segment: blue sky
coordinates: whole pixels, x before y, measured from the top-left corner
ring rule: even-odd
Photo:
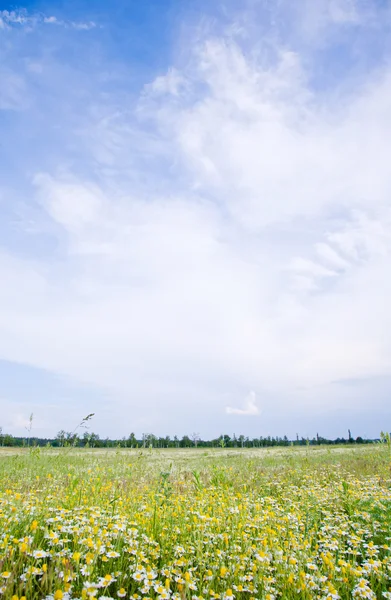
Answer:
[[[53,435],[60,429],[73,429],[85,414],[96,412],[94,427],[103,437],[144,433],[218,435],[223,432],[251,435],[308,435],[345,436],[349,427],[355,435],[377,436],[390,420],[391,358],[390,326],[391,180],[388,157],[391,151],[391,7],[389,2],[357,0],[206,2],[167,0],[135,2],[34,2],[17,5],[0,2],[0,427],[14,434],[22,434],[32,411],[36,435]]]

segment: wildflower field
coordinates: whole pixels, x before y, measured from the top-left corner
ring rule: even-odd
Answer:
[[[136,450],[48,449],[0,450],[0,597],[7,599],[130,598],[243,600],[285,598],[391,598],[391,461],[387,445],[321,448],[249,449]]]

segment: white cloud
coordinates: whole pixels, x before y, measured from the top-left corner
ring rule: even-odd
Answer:
[[[28,101],[26,98],[26,87],[24,79],[19,74],[15,73],[4,65],[3,67],[0,63],[0,79],[1,83],[0,88],[0,110],[22,110],[28,105]]]
[[[338,23],[347,23],[349,24],[354,23],[354,24],[360,21],[360,16],[359,11],[357,8],[357,4],[355,0],[330,0],[328,7],[329,11],[329,15],[332,21]]]
[[[244,404],[244,408],[238,408],[226,407],[226,413],[232,415],[251,416],[260,415],[260,410],[256,404],[256,396],[255,392],[251,391],[248,396]]]
[[[93,29],[98,26],[97,25],[96,23],[92,21],[84,22],[75,22],[74,21],[67,23],[68,22],[63,22],[65,26],[73,27],[74,29],[85,30],[87,31]]]
[[[70,232],[77,230],[84,231],[89,225],[93,227],[104,200],[103,195],[100,189],[90,184],[86,184],[81,186],[71,182],[60,185],[48,175],[41,174],[37,174],[33,180],[34,185],[38,187],[43,204],[51,218]]]
[[[0,17],[2,21],[5,25],[10,24],[15,24],[24,25],[29,23],[33,20],[31,16],[30,18],[26,10],[22,9],[22,10],[11,11],[5,10],[0,11]]]
[[[283,54],[276,68],[271,69],[247,59],[238,46],[231,43],[216,42],[206,44],[201,51],[200,69],[192,76],[208,86],[208,94],[189,107],[185,105],[181,111],[174,102],[171,124],[182,160],[197,179],[199,185],[211,186],[243,224],[254,229],[296,216],[317,217],[323,211],[384,203],[384,190],[390,186],[391,178],[386,159],[387,137],[379,131],[384,126],[388,132],[390,125],[381,105],[391,93],[391,80],[388,73],[379,81],[358,92],[358,98],[347,106],[343,98],[338,98],[338,106],[316,106],[299,74],[297,59]],[[167,106],[162,114],[167,127]],[[379,153],[375,166],[373,152]],[[369,141],[364,146],[360,143],[363,138]]]
[[[71,21],[60,19],[52,15],[48,16],[42,13],[29,13],[26,9],[23,8],[11,11],[5,10],[0,11],[0,29],[5,29],[14,26],[26,26],[30,28],[40,24],[49,25],[56,25],[74,29],[87,30],[95,28],[97,26],[95,22],[91,21],[82,22],[75,21]]]
[[[150,93],[157,94],[155,95],[169,94],[173,96],[177,96],[180,92],[181,88],[185,87],[186,81],[176,68],[170,68],[167,74],[158,77],[150,84],[146,86],[146,90]]]

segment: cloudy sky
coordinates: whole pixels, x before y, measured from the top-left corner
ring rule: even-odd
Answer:
[[[103,437],[147,433],[184,435],[195,431],[206,437],[222,434],[347,436],[348,427],[354,435],[376,436],[391,425],[391,3],[387,0],[215,0],[163,0],[59,1],[29,2],[19,7],[0,2],[0,424],[7,432],[22,435],[33,411],[35,435],[54,435],[60,428],[73,429],[88,412],[96,413],[92,428]]]

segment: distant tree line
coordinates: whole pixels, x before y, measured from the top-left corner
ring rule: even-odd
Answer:
[[[317,434],[311,439],[297,436],[291,441],[287,436],[281,437],[262,436],[253,438],[244,435],[232,436],[224,434],[214,439],[208,440],[202,439],[199,434],[185,435],[181,438],[177,436],[172,437],[168,436],[160,437],[150,433],[145,433],[138,439],[134,433],[120,439],[101,438],[96,432],[84,432],[83,436],[75,432],[59,431],[55,438],[40,438],[32,436],[24,437],[18,437],[4,433],[0,427],[0,446],[15,447],[35,446],[70,447],[110,448],[114,447],[127,448],[189,448],[194,447],[249,448],[300,446],[351,444],[366,444],[381,441],[377,439],[365,439],[360,436],[353,438],[349,429],[347,438],[327,439]]]

